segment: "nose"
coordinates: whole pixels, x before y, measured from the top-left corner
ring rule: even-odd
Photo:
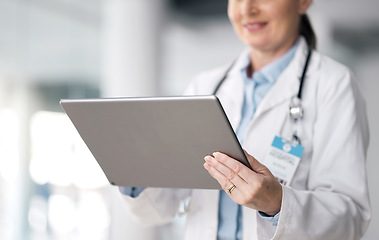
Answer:
[[[245,15],[249,15],[254,14],[258,12],[257,4],[258,3],[256,2],[260,0],[243,0],[243,2],[241,6],[241,14]]]

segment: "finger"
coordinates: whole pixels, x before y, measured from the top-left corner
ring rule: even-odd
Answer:
[[[250,169],[238,161],[232,158],[225,154],[218,152],[213,153],[213,154],[216,160],[228,167],[228,168],[232,170],[239,176],[247,183],[250,183],[252,180],[253,176],[255,173]]]
[[[243,185],[237,184],[229,180],[220,172],[216,169],[212,167],[209,163],[205,162],[204,166],[208,171],[211,176],[217,180],[222,188],[232,199],[232,200],[238,204],[242,204],[243,203],[239,200],[245,198],[246,190],[248,189],[249,185],[241,179],[241,182],[243,182]]]
[[[225,177],[236,185],[242,186],[241,185],[247,184],[247,182],[242,179],[235,171],[222,163],[218,161],[214,158],[210,156],[206,156],[204,159],[209,165],[216,169],[225,176]]]
[[[205,169],[207,169],[210,175],[217,180],[222,188],[222,190],[223,188],[226,192],[228,188],[234,184],[228,179],[220,172],[209,164],[209,163],[205,162],[204,165]]]

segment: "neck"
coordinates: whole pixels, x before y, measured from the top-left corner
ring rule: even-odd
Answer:
[[[250,58],[251,64],[248,73],[250,77],[252,76],[253,72],[261,70],[264,67],[282,56],[296,43],[297,39],[297,36],[293,41],[291,41],[287,44],[276,49],[272,49],[268,50],[262,49],[264,50],[254,48],[250,48]]]

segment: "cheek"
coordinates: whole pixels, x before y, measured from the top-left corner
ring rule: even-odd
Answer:
[[[240,23],[241,17],[239,13],[233,7],[229,6],[228,9],[228,16],[229,20],[233,27],[236,33],[239,35],[241,34],[241,28]]]
[[[292,29],[296,25],[297,21],[296,22],[298,13],[295,9],[296,8],[285,6],[271,6],[271,8],[268,12],[270,16],[269,17],[273,20],[275,20],[273,22],[278,29],[277,30],[286,32]]]
[[[229,19],[232,23],[235,22],[238,17],[237,16],[235,8],[232,6],[234,5],[228,4],[227,13]]]

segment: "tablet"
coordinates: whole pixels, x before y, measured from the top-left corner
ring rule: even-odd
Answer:
[[[250,167],[237,138],[217,97],[213,95],[209,96],[154,97],[142,98],[85,99],[67,100],[61,100],[60,104],[69,117],[111,184],[119,186],[178,188],[211,189],[221,189],[220,185],[203,167],[205,156],[217,151],[222,152],[240,161]]]

